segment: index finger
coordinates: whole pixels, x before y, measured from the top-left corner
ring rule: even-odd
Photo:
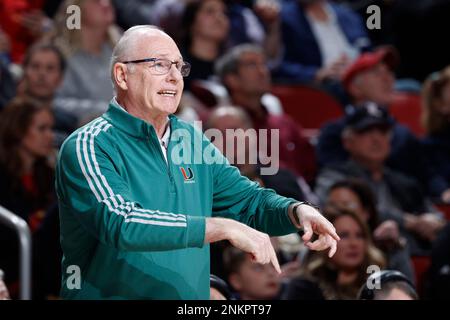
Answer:
[[[335,254],[337,250],[337,241],[334,239],[329,240],[331,241],[331,247],[329,253],[329,258],[333,257],[334,253]]]
[[[340,239],[340,238],[337,234],[334,226],[327,220],[328,223],[325,224],[325,229],[326,233],[327,233],[333,238],[337,241],[341,240]]]
[[[273,247],[270,247],[270,260],[271,262],[278,274],[281,274],[281,269],[275,251]]]
[[[302,238],[304,242],[309,242],[313,235],[313,232],[312,227],[309,221],[307,219],[303,224],[304,236],[303,234]]]

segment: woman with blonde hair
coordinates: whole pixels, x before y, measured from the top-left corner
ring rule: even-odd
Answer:
[[[110,0],[67,0],[61,4],[56,15],[54,28],[46,39],[59,47],[66,57],[67,61],[67,68],[62,85],[58,92],[55,104],[56,109],[60,108],[76,116],[80,123],[86,118],[91,118],[106,111],[109,101],[113,95],[113,89],[110,80],[110,72],[109,65],[114,46],[122,33],[115,23],[115,11]],[[67,15],[68,8],[80,8],[80,27],[76,28],[76,11],[71,15]],[[74,26],[69,24],[74,21]]]
[[[430,75],[424,84],[422,93],[423,105],[422,121],[426,132],[426,136],[423,140],[424,151],[427,159],[427,167],[429,171],[429,179],[428,186],[430,194],[435,197],[440,201],[450,204],[450,65],[440,72],[436,72]]]
[[[336,253],[331,259],[322,254],[313,254],[309,256],[299,272],[298,276],[292,280],[287,289],[284,299],[293,300],[306,300],[315,299],[338,300],[346,300],[357,299],[359,289],[365,282],[371,271],[371,268],[379,270],[385,268],[385,259],[381,251],[374,246],[368,226],[361,217],[351,211],[333,209],[329,208],[323,212],[335,227],[340,239]]]

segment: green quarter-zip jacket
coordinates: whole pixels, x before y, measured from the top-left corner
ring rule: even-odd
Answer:
[[[129,114],[113,99],[106,113],[71,134],[61,147],[56,170],[56,187],[60,211],[61,243],[63,251],[61,296],[67,299],[209,299],[209,244],[204,244],[205,232],[205,218],[219,216],[237,220],[270,235],[281,235],[297,231],[288,216],[288,206],[296,200],[279,196],[272,190],[262,188],[239,173],[201,132],[173,116],[169,116],[170,136],[167,152],[167,163],[164,157],[154,128],[146,122]],[[219,160],[212,164],[196,159],[207,149]],[[179,157],[186,160],[180,163]],[[172,158],[175,153],[178,160]]]

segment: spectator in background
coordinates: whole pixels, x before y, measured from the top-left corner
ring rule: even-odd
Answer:
[[[223,141],[217,141],[217,138],[211,139],[217,148],[227,157],[231,164],[235,166],[240,170],[241,174],[246,176],[250,179],[256,181],[262,186],[273,189],[280,195],[302,201],[306,199],[296,181],[296,177],[291,171],[281,168],[273,175],[260,175],[259,170],[261,165],[257,159],[250,159],[250,152],[256,153],[257,148],[256,139],[249,138],[248,131],[253,129],[251,120],[245,111],[241,108],[230,106],[221,106],[212,111],[206,124],[205,129],[215,129],[219,130],[224,138]],[[234,146],[234,151],[227,150],[227,145]],[[204,133],[208,136],[208,130]]]
[[[271,300],[278,299],[282,289],[280,278],[273,266],[268,264],[262,264],[254,262],[251,255],[235,247],[230,246],[225,249],[223,258],[228,277],[227,278],[229,283],[235,291],[237,300]]]
[[[327,210],[326,215],[334,225],[341,239],[335,256],[331,259],[326,259],[322,254],[315,254],[309,258],[307,263],[302,268],[298,276],[292,280],[282,298],[289,300],[340,300],[357,299],[359,289],[365,282],[369,274],[367,268],[372,265],[378,266],[382,270],[385,265],[385,260],[382,253],[373,245],[368,227],[364,221],[356,214],[351,211],[339,210]]]
[[[51,104],[57,89],[60,85],[63,78],[66,65],[65,60],[60,50],[56,47],[50,44],[45,44],[41,43],[33,46],[29,49],[24,58],[23,69],[24,67],[24,77],[20,86],[20,93],[31,97],[43,103]]]
[[[405,275],[398,271],[392,270],[384,270],[382,271],[378,271],[370,275],[365,284],[363,285],[359,294],[359,299],[364,300],[418,300],[419,298],[417,293],[413,284]]]
[[[19,85],[19,96],[27,96],[37,100],[42,103],[53,107],[53,102],[57,90],[61,84],[66,66],[64,57],[59,49],[55,46],[50,44],[39,43],[32,46],[28,51],[25,56],[23,65],[24,73],[23,79]],[[60,146],[65,138],[76,128],[76,118],[62,109],[54,111],[55,121],[55,130],[56,137],[55,142],[57,146]]]
[[[342,102],[344,94],[340,82],[341,76],[349,64],[365,49],[370,45],[362,20],[358,15],[345,6],[336,4],[326,0],[295,0],[287,2],[283,2],[281,14],[283,40],[285,51],[282,62],[276,73],[276,78],[292,82],[314,84],[320,85],[325,89],[338,96]]]
[[[163,2],[175,2],[171,0],[130,0],[126,1],[118,0],[111,0],[114,6],[117,13],[117,22],[122,29],[127,29],[135,25],[147,24],[158,25],[159,18],[161,13],[158,7]],[[182,3],[185,1],[181,1]]]
[[[393,70],[399,60],[395,50],[390,47],[383,47],[371,52],[362,54],[345,72],[343,79],[344,86],[353,102],[345,107],[345,113],[350,114],[360,107],[370,102],[374,102],[384,108],[388,108],[393,101],[395,76]],[[428,180],[424,173],[424,158],[420,142],[408,128],[396,122],[393,127],[391,142],[391,150],[387,162],[388,166],[414,178],[423,183]],[[325,125],[321,129],[316,150],[320,167],[336,164],[348,160],[348,153],[344,148],[341,141],[342,132],[345,126],[345,116]],[[409,161],[412,157],[416,161]]]
[[[374,243],[384,253],[387,260],[387,268],[400,271],[412,282],[414,282],[414,271],[411,262],[408,249],[406,247],[406,240],[401,236],[397,222],[389,219],[383,221],[379,219],[376,204],[375,196],[369,186],[362,179],[348,179],[333,184],[328,190],[326,205],[333,207],[352,211],[362,218],[367,224],[371,232]]]
[[[8,290],[6,286],[3,281],[4,274],[3,270],[0,269],[0,300],[10,300],[10,298]]]
[[[280,8],[277,2],[273,0],[253,0],[249,1],[233,0],[226,0],[222,2],[226,5],[226,14],[230,23],[230,31],[227,36],[227,46],[233,46],[244,43],[255,43],[263,47],[270,61],[275,65],[280,58],[281,44],[280,17],[279,16]],[[149,24],[158,25],[180,43],[182,38],[186,38],[182,31],[188,31],[182,21],[183,12],[186,7],[192,7],[192,2],[203,2],[196,0],[131,0],[127,1],[113,0],[114,5],[117,11],[117,19],[120,26],[125,29],[135,25],[144,24]]]
[[[136,25],[144,25],[148,24],[158,26],[171,36],[178,44],[183,35],[182,18],[186,5],[193,0],[129,0],[125,1],[121,0],[112,0],[117,13],[117,24],[124,30]]]
[[[191,82],[198,79],[205,80],[214,74],[214,63],[222,53],[225,48],[229,30],[229,20],[226,13],[226,6],[222,0],[195,0],[186,5],[182,18],[182,28],[185,33],[182,38],[182,54],[185,60],[190,63],[192,67],[190,75],[185,80],[185,88],[189,91]]]
[[[11,73],[9,69],[10,63],[10,48],[11,50],[10,41],[8,35],[0,28],[0,110],[14,97],[15,93],[15,82]]]
[[[230,22],[230,31],[229,38],[230,46],[235,46],[240,44],[249,43],[257,44],[263,48],[268,59],[269,65],[272,68],[278,64],[281,57],[282,46],[281,39],[280,6],[276,0],[253,0],[249,1],[235,0],[226,0]]]
[[[262,186],[263,183],[260,176],[257,172],[258,158],[254,157],[257,146],[256,139],[252,139],[248,134],[249,130],[253,130],[251,120],[244,110],[240,108],[232,106],[221,106],[212,110],[206,123],[205,132],[206,136],[210,139],[223,155],[227,158],[230,163],[238,168],[242,175],[257,182]],[[223,138],[216,137],[214,129],[219,131]],[[232,151],[229,147],[233,147]]]
[[[231,293],[227,283],[224,280],[217,276],[211,273],[210,278],[210,300],[229,300],[231,297]]]
[[[109,76],[110,71],[109,65],[114,45],[120,35],[119,29],[115,24],[115,12],[109,0],[100,1],[94,0],[67,0],[60,6],[55,18],[55,28],[49,36],[51,42],[61,49],[67,60],[67,67],[62,86],[59,88],[55,102],[55,110],[63,110],[75,116],[80,124],[97,115],[106,111],[110,97],[114,94],[111,82],[105,81]],[[78,5],[81,9],[81,29],[68,29],[66,25],[67,14],[66,10],[69,5]]]
[[[378,47],[375,51],[364,53],[343,71],[345,71],[341,78],[343,85],[351,97],[353,105],[359,105],[367,101],[372,101],[384,106],[388,106],[392,103],[394,96],[394,91],[395,77],[394,70],[398,64],[399,60],[398,54],[393,47],[388,46]]]
[[[53,275],[49,273],[59,269],[61,256],[58,239],[58,223],[52,222],[57,220],[58,212],[55,208],[56,199],[54,191],[53,146],[53,116],[49,106],[40,104],[34,100],[26,99],[15,99],[1,112],[0,119],[0,204],[27,221],[32,234],[33,246],[33,298],[42,298],[49,294],[56,294],[58,289],[48,287],[52,279],[57,279],[61,276],[56,271]],[[17,297],[18,289],[19,252],[16,234],[5,226],[0,226],[0,243],[9,245],[2,246],[2,252],[0,256],[0,267],[5,271],[5,282],[9,287],[12,298]],[[56,242],[44,242],[56,234],[53,238]],[[57,229],[47,229],[48,225]]]
[[[390,138],[394,121],[385,108],[372,103],[356,109],[354,113],[347,116],[345,128],[342,134],[343,145],[350,155],[350,159],[343,163],[329,166],[321,171],[316,182],[316,193],[323,202],[325,200],[329,187],[335,183],[352,177],[360,178],[368,183],[376,196],[378,207],[380,221],[391,219],[398,223],[402,235],[409,241],[411,254],[429,254],[430,245],[444,225],[442,218],[431,205],[417,181],[406,176],[401,173],[387,167],[385,163],[390,151]]]
[[[268,135],[272,134],[272,129],[279,129],[279,153],[280,167],[289,169],[304,181],[313,183],[316,169],[314,149],[302,133],[302,129],[292,118],[285,114],[275,115],[270,113],[261,101],[264,94],[270,92],[271,84],[270,72],[267,66],[265,56],[261,48],[254,45],[247,44],[237,46],[229,50],[217,63],[216,71],[222,83],[226,86],[233,104],[242,108],[249,116],[255,129],[268,129]],[[270,154],[270,150],[265,150],[264,154]],[[266,147],[270,149],[270,144]],[[303,191],[310,192],[304,189]]]
[[[2,29],[7,35],[11,44],[10,51],[10,61],[16,64],[21,64],[27,48],[40,38],[52,27],[52,21],[43,13],[43,8],[46,1],[42,0],[24,0],[20,1],[14,0],[0,0],[0,30]]]
[[[427,161],[427,166],[431,178],[429,179],[428,188],[432,196],[445,203],[450,203],[450,67],[448,67],[437,73],[433,73],[426,81],[423,86],[423,110],[422,121],[427,134],[423,141],[424,149]]]

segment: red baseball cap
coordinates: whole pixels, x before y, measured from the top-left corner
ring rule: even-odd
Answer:
[[[359,73],[370,69],[379,63],[383,61],[392,71],[399,63],[399,56],[398,52],[394,47],[390,46],[384,46],[379,48],[372,52],[367,52],[362,54],[347,68],[342,77],[342,83],[345,89],[348,91],[348,88],[353,78]]]

